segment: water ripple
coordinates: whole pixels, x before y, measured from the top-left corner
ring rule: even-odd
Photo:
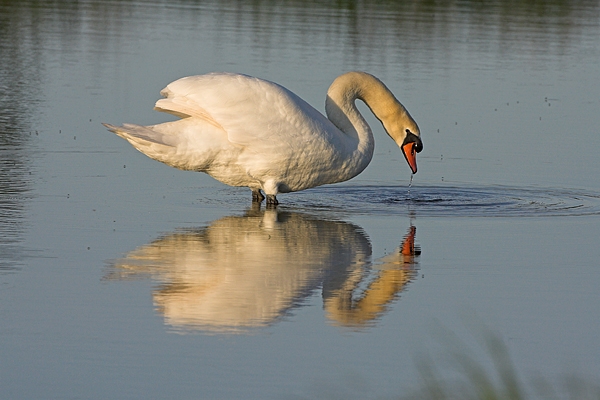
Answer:
[[[412,187],[409,193],[408,187],[386,186],[345,186],[318,188],[286,196],[285,204],[300,208],[320,209],[365,214],[405,214],[409,212],[419,216],[442,216],[513,217],[570,216],[600,215],[600,193],[574,189],[550,189],[495,186],[422,186]]]

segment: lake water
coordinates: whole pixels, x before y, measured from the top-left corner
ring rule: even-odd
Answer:
[[[493,377],[493,360],[477,338],[488,329],[504,341],[514,369],[533,398],[532,381],[540,376],[552,383],[560,397],[565,394],[564,377],[573,374],[587,382],[600,381],[600,34],[599,2],[491,2],[438,4],[434,2],[291,2],[20,1],[0,2],[0,399],[224,399],[401,398],[424,386],[421,362],[427,360],[451,381],[465,379],[447,355],[456,351],[448,337],[455,337]],[[249,189],[226,187],[204,174],[178,171],[145,157],[103,127],[100,122],[154,124],[169,118],[152,110],[162,88],[177,78],[214,71],[240,72],[281,83],[323,112],[326,89],[336,76],[348,70],[365,70],[381,78],[405,105],[420,126],[425,147],[409,194],[410,171],[401,154],[366,107],[360,106],[375,133],[376,147],[373,163],[359,176],[348,182],[280,196],[277,210],[252,208]]]

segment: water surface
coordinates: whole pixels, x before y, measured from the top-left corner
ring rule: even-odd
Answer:
[[[598,112],[600,104],[600,9],[597,2],[495,2],[450,4],[369,2],[320,3],[316,2],[33,2],[0,2],[0,360],[0,398],[397,398],[422,385],[414,360],[426,354],[440,368],[453,369],[444,362],[448,349],[435,339],[438,324],[455,333],[468,347],[479,347],[466,320],[480,320],[504,338],[518,374],[526,383],[539,374],[551,380],[572,373],[594,382],[600,379],[599,261],[600,183]],[[425,147],[409,194],[410,169],[367,107],[360,105],[374,131],[377,153],[368,169],[352,181],[280,196],[277,210],[252,207],[248,189],[226,187],[205,175],[178,171],[143,156],[103,127],[100,122],[154,124],[170,118],[151,110],[164,85],[182,76],[217,71],[243,72],[281,83],[322,111],[327,86],[340,73],[359,68],[380,77],[406,106],[420,126]],[[483,351],[474,351],[485,369],[493,364]]]

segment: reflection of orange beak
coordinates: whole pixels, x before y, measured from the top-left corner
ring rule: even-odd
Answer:
[[[411,169],[413,174],[416,174],[417,170],[416,155],[415,146],[416,148],[416,143],[412,142],[406,144],[401,147],[403,153]]]
[[[416,249],[415,246],[416,227],[411,226],[401,245],[400,254],[407,256],[411,256],[420,255],[420,249]]]

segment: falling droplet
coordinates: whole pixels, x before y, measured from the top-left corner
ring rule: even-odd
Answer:
[[[411,175],[408,187],[408,196],[410,199],[411,194],[411,190],[414,174],[411,174]]]

